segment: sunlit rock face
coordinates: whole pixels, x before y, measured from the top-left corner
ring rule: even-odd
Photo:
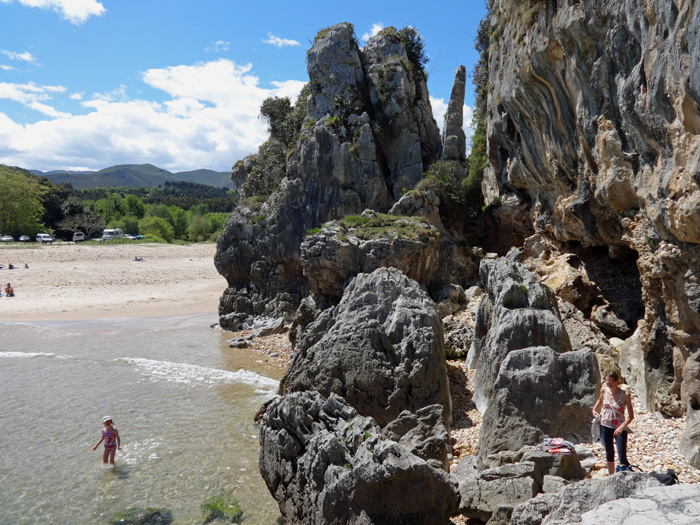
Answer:
[[[550,240],[563,253],[574,250],[583,262],[595,259],[601,272],[605,249],[611,268],[622,259],[635,263],[618,266],[619,282],[610,271],[606,283],[610,296],[625,297],[622,288],[639,281],[642,307],[636,319],[628,314],[625,301],[608,301],[611,307],[597,312],[598,321],[627,339],[629,355],[623,374],[643,391],[642,401],[651,409],[670,415],[681,415],[695,397],[679,393],[695,391],[689,384],[699,382],[696,363],[700,347],[700,307],[698,281],[700,273],[700,6],[697,2],[656,0],[612,0],[525,2],[494,0],[491,6],[491,35],[488,106],[488,147],[489,163],[482,188],[488,203],[498,194],[501,205],[494,213],[499,228],[517,233],[509,242],[517,246],[534,233]],[[596,323],[595,305],[590,305],[589,314]]]
[[[425,76],[413,68],[398,37],[388,32],[373,37],[362,49],[358,47],[351,24],[339,24],[320,31],[307,55],[310,92],[307,115],[294,146],[284,158],[283,178],[270,196],[247,196],[230,217],[218,241],[215,262],[217,269],[228,281],[228,287],[221,298],[219,311],[222,327],[234,330],[252,316],[291,317],[302,298],[309,292],[300,261],[300,245],[307,232],[325,222],[371,209],[386,212],[406,192],[415,186],[428,166],[438,158],[442,149],[439,130],[432,116]],[[239,179],[249,177],[252,171],[242,161],[232,174]]]

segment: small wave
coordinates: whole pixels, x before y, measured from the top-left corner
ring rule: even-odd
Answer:
[[[0,358],[23,358],[46,357],[56,357],[54,353],[29,352],[11,352],[13,351],[5,352],[0,352]],[[64,357],[63,355],[58,357]]]
[[[117,360],[137,366],[143,373],[151,378],[186,384],[201,383],[207,384],[230,383],[243,383],[258,388],[262,388],[269,391],[278,387],[278,381],[272,379],[248,370],[229,371],[202,367],[197,365],[160,361],[141,358],[122,358]]]

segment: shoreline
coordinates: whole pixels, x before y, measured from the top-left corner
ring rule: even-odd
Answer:
[[[11,282],[15,292],[15,297],[0,297],[0,321],[70,321],[109,318],[158,318],[192,314],[217,314],[219,298],[227,286],[225,279],[219,275],[214,266],[215,244],[172,245],[149,243],[100,245],[73,244],[4,246],[0,247],[0,262],[5,268],[0,271],[0,284]],[[17,268],[12,270],[5,269],[11,263]],[[134,261],[137,256],[143,261]]]

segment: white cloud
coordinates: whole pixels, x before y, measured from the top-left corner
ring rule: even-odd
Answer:
[[[37,62],[33,56],[30,52],[24,52],[20,53],[7,50],[0,50],[0,54],[1,53],[7,56],[10,60],[14,60],[30,62]]]
[[[7,71],[10,71],[15,70],[17,69],[12,66],[7,65],[3,64],[0,64],[0,69]]]
[[[44,9],[51,9],[56,12],[64,19],[69,21],[75,25],[81,25],[92,16],[100,16],[107,11],[102,4],[95,0],[18,0],[19,3],[27,7],[32,7]],[[2,3],[10,3],[14,0],[0,0]]]
[[[289,39],[281,38],[270,33],[268,33],[268,39],[261,40],[265,43],[273,45],[277,47],[294,46],[299,46],[301,45],[298,41]]]
[[[80,92],[81,93],[74,93],[70,95],[70,99],[75,100],[82,100],[84,93]]]
[[[25,84],[6,83],[2,82],[0,85],[0,99],[7,99],[17,102],[48,116],[56,118],[68,116],[67,114],[59,112],[52,107],[44,103],[52,98],[51,93],[63,93],[66,89],[61,86],[39,86],[32,82]]]
[[[380,22],[372,25],[371,29],[368,33],[364,33],[361,38],[362,42],[366,43],[370,38],[378,34],[385,27],[382,22]]]
[[[46,119],[32,124],[19,124],[0,112],[0,163],[41,170],[60,169],[77,166],[96,169],[123,163],[150,163],[172,171],[208,168],[226,172],[242,156],[255,151],[268,135],[266,123],[258,118],[261,101],[271,96],[288,96],[294,101],[304,83],[298,81],[276,82],[268,88],[262,87],[250,64],[240,66],[229,60],[220,59],[216,61],[148,70],[141,75],[145,83],[168,94],[169,99],[162,103],[144,100],[129,100],[123,85],[108,95],[85,97],[81,104],[88,114],[64,116],[51,120]],[[52,86],[30,86],[22,92],[26,98],[32,95],[50,97]]]
[[[467,151],[467,156],[471,149],[471,142],[474,132],[476,124],[473,120],[473,110],[470,106],[464,105],[463,108],[463,117],[464,123],[462,127],[466,135]],[[444,117],[448,107],[444,99],[430,97],[430,101],[433,113],[433,116],[441,133],[442,133],[444,124]]]
[[[230,42],[220,40],[215,42],[211,45],[206,47],[205,50],[207,52],[215,52],[228,51],[230,47]]]

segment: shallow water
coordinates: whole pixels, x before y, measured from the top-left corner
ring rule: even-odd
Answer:
[[[217,318],[210,315],[157,319],[116,319],[74,322],[0,323],[0,524],[67,523],[107,523],[112,516],[131,507],[166,507],[172,510],[175,524],[201,523],[201,502],[220,493],[234,493],[245,512],[247,524],[273,524],[280,514],[257,470],[258,433],[252,418],[262,403],[274,395],[280,373],[263,368],[260,356],[229,348],[226,342],[232,335],[208,328]],[[90,450],[100,438],[102,416],[111,415],[123,441],[114,468],[102,466],[102,445],[95,451]]]

